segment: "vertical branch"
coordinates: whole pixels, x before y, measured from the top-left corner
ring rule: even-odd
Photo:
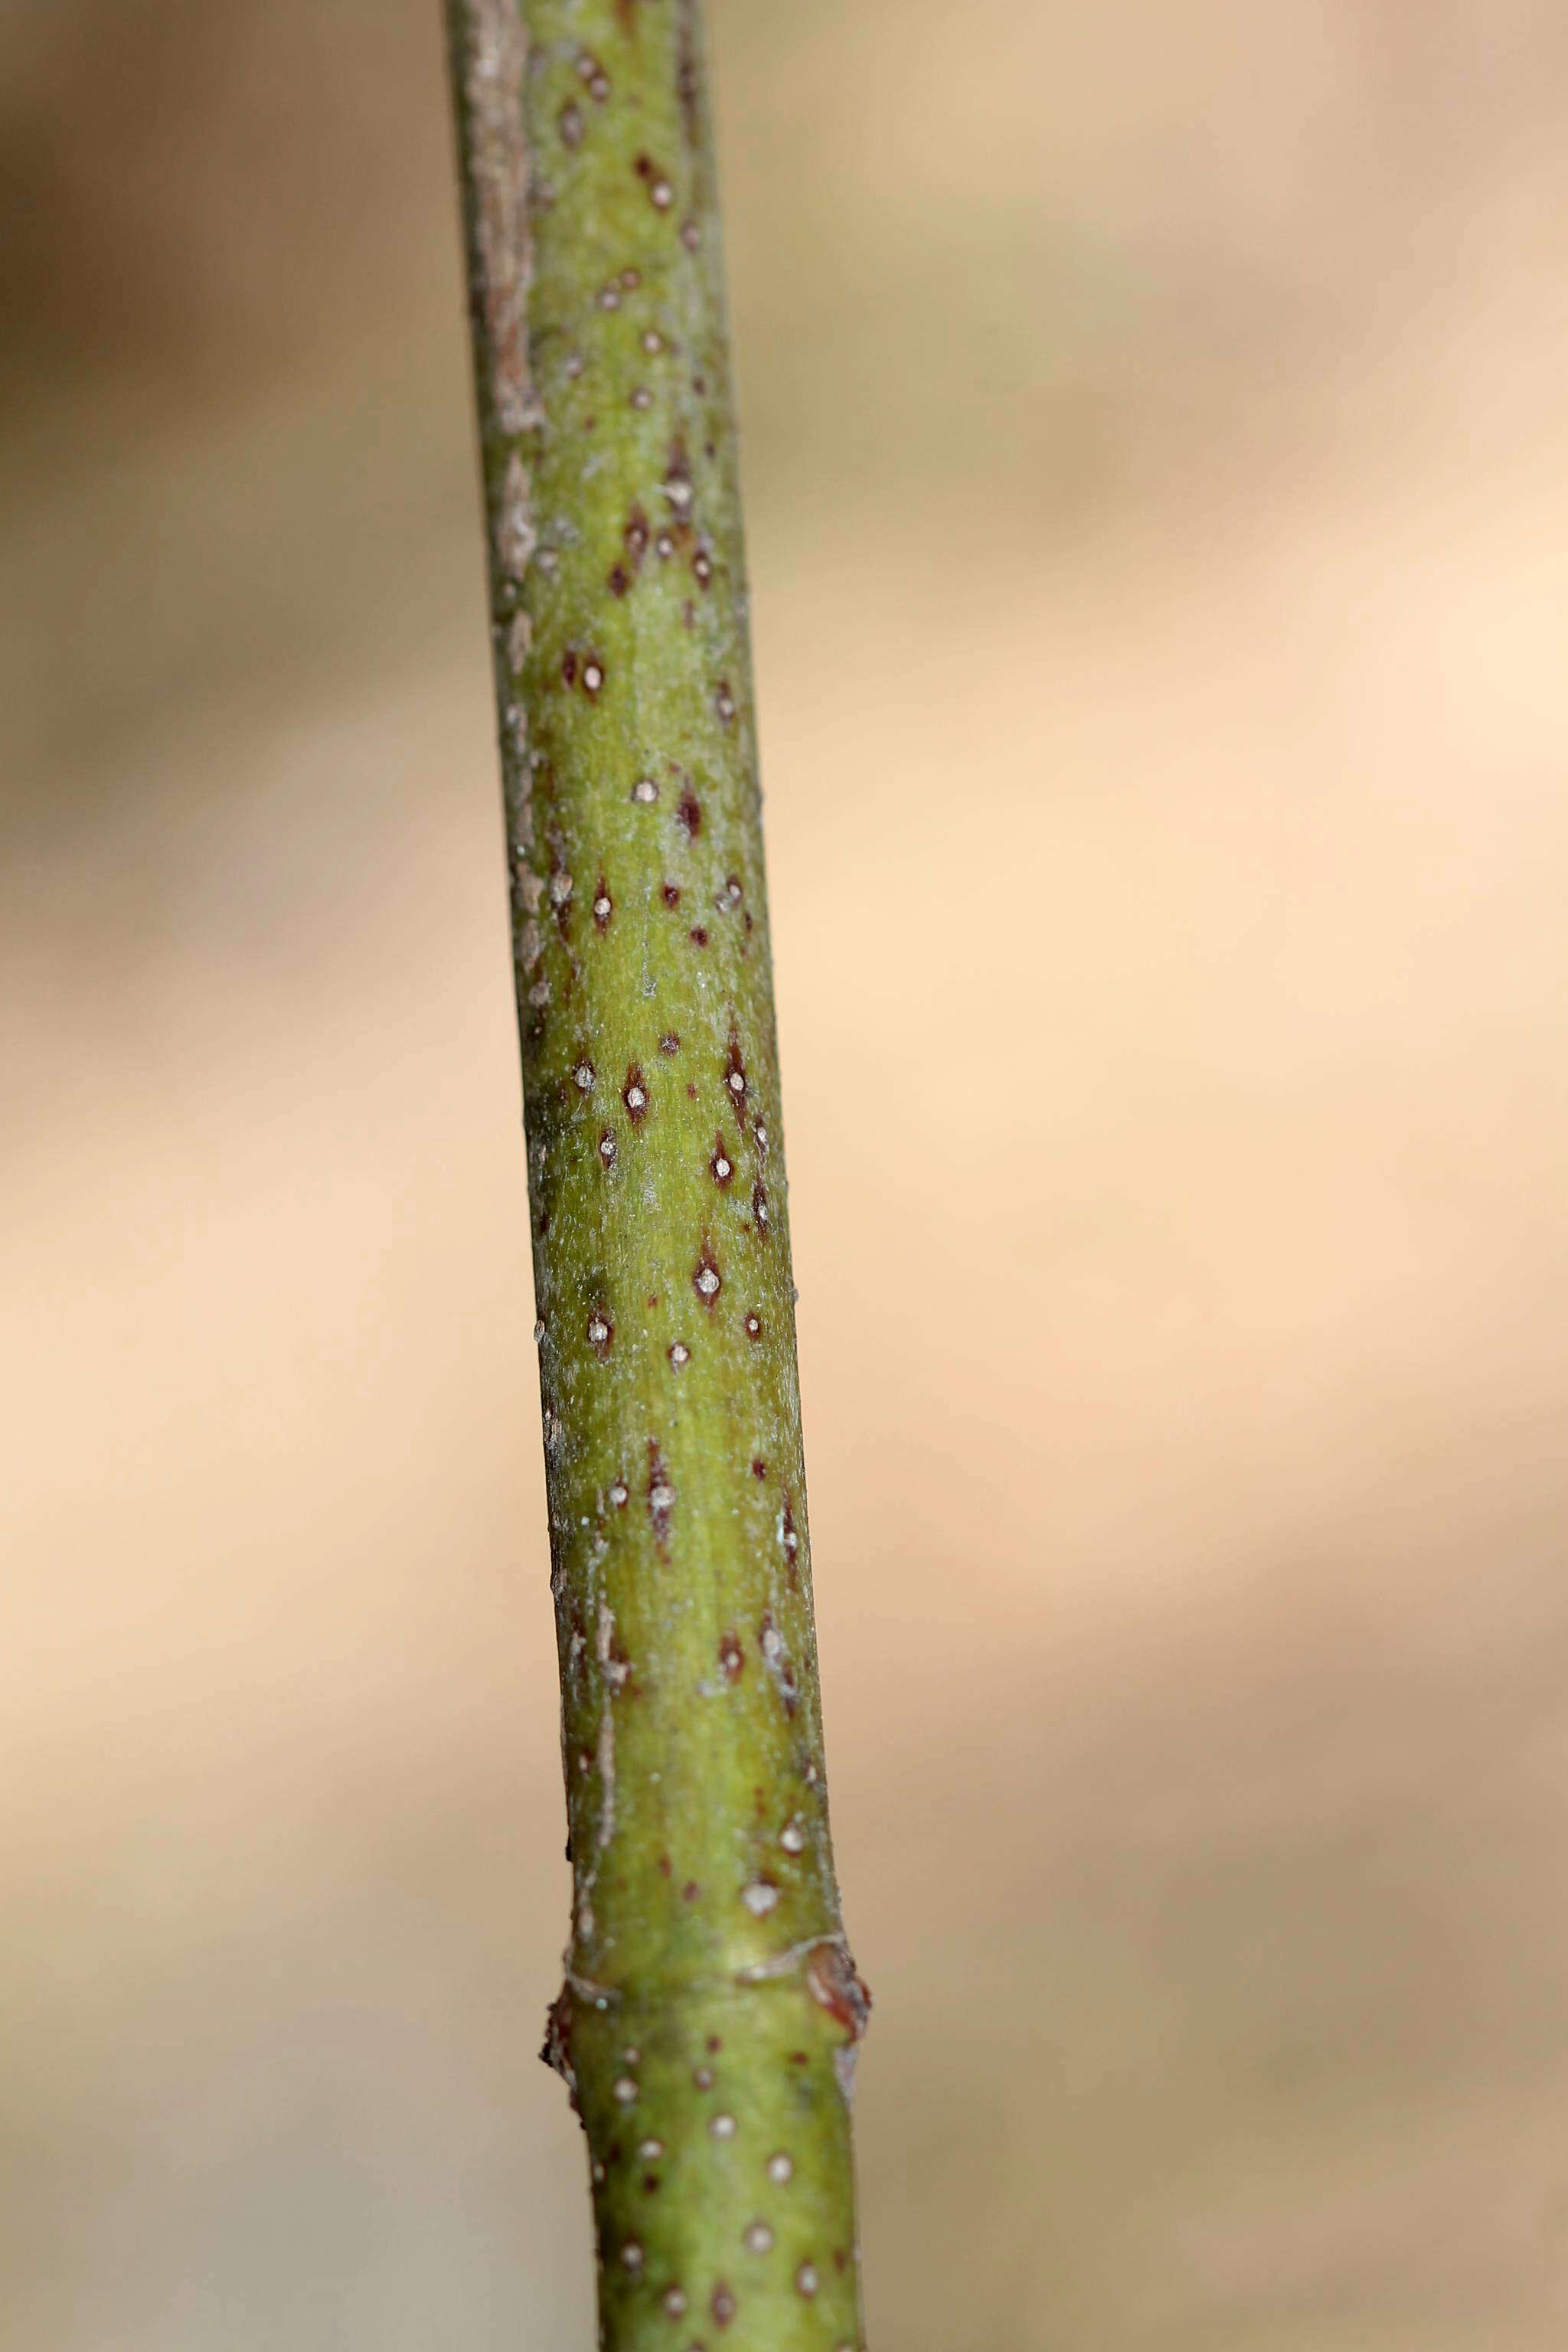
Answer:
[[[861,2345],[848,2095],[868,2004],[841,1934],[824,1780],[742,548],[710,134],[696,0],[447,0],[463,184],[523,1072],[549,1512],[574,1901],[571,1946],[545,2052],[567,2080],[588,2138],[599,2247],[602,2339],[612,2352],[704,2342],[733,2323],[755,2352]]]

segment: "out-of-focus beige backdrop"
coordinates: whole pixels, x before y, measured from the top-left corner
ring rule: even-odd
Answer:
[[[819,1599],[837,1835],[857,1950],[879,1998],[862,2074],[865,2252],[873,2345],[884,2352],[1546,2352],[1568,2334],[1568,24],[1558,0],[712,0],[740,367]],[[591,2342],[581,2153],[560,2087],[534,2062],[567,1914],[505,903],[437,7],[426,0],[9,0],[5,9],[1,2200],[6,2338],[19,2352],[497,2352]]]

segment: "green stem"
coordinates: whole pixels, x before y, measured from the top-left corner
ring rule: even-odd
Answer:
[[[853,2055],[868,2005],[842,1937],[824,1780],[734,426],[705,75],[695,0],[447,0],[463,179],[521,1030],[574,1917],[545,2053],[564,2074],[587,2132],[598,2239],[602,2341],[615,2352],[701,2344],[723,2329],[757,2352],[862,2343],[848,2103]]]

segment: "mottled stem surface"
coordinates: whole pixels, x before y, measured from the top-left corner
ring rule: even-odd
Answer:
[[[545,1449],[574,1906],[566,1975],[546,2042],[586,2128],[598,2238],[602,2339],[614,2352],[730,2343],[764,2352],[858,2347],[862,2339],[848,2105],[854,2053],[868,2006],[843,1939],[826,1818],[733,415],[704,67],[695,0],[447,0],[464,194],[523,1071]]]

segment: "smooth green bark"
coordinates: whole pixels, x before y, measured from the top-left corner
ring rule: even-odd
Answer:
[[[861,2345],[848,2092],[867,2000],[843,1942],[826,1805],[731,388],[700,24],[691,0],[447,0],[464,190],[513,917],[574,1913],[566,1978],[546,2042],[586,2126],[598,2236],[602,2339],[616,2352],[727,2341],[765,2352]]]

